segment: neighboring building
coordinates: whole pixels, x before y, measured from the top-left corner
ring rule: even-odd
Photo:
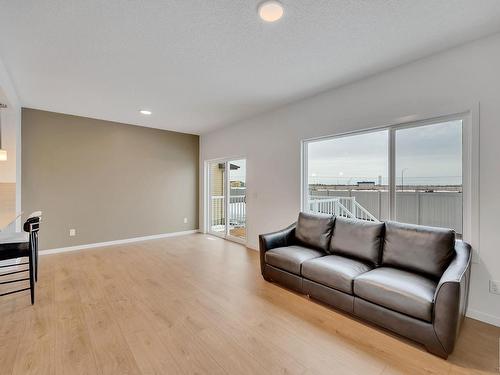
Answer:
[[[371,181],[361,181],[357,182],[357,184],[358,187],[367,188],[371,188],[375,187],[375,182]]]

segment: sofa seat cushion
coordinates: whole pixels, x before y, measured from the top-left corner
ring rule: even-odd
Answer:
[[[373,267],[365,263],[352,259],[340,256],[332,255],[326,256],[305,261],[302,265],[302,276],[313,281],[349,294],[353,294],[353,279],[363,273],[370,271]]]
[[[324,255],[324,253],[316,250],[300,246],[290,246],[286,247],[281,247],[270,250],[265,253],[265,259],[266,263],[283,270],[299,275],[301,274],[301,264],[307,260],[320,257]]]
[[[432,280],[423,276],[402,270],[386,267],[381,267],[363,274],[355,278],[354,283],[354,295],[376,304],[390,309],[428,322],[432,322],[433,299],[437,284]]]

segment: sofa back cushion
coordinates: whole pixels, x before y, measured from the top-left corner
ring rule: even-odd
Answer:
[[[368,221],[353,219],[349,219],[341,217],[337,217],[335,223],[329,249],[329,253],[358,259],[374,265],[379,265],[381,256],[381,244],[383,239],[384,223],[377,223]]]
[[[295,237],[297,241],[300,244],[304,246],[320,250],[326,252],[328,248],[335,219],[332,215],[307,213],[301,212],[298,219],[295,231]]]
[[[428,275],[434,278],[440,278],[454,256],[454,252],[455,232],[450,229],[438,228],[392,222],[386,222],[383,250],[382,264]]]

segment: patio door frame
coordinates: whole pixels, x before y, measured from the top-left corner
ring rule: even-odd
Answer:
[[[230,162],[238,160],[247,160],[245,156],[238,156],[234,157],[213,159],[204,161],[205,175],[205,180],[206,182],[204,191],[205,207],[205,225],[204,232],[228,240],[246,245],[247,243],[247,223],[246,212],[245,215],[245,226],[246,234],[244,239],[234,236],[230,234],[229,218],[230,190],[229,186],[230,178]],[[211,231],[212,208],[211,199],[212,201],[211,180],[210,165],[215,163],[220,164],[225,164],[225,169],[223,185],[224,207],[224,216],[225,220],[224,224],[225,228],[223,232]],[[245,189],[245,195],[248,193]],[[246,211],[246,202],[245,204],[245,213]]]

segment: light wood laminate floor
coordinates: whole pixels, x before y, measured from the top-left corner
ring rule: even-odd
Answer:
[[[186,236],[41,257],[36,306],[30,306],[28,294],[0,298],[0,374],[7,374],[276,374],[437,374],[498,373],[500,329],[467,318],[455,354],[446,361],[429,354],[419,346],[263,280],[259,272],[258,253],[243,246],[206,235],[197,234]]]

